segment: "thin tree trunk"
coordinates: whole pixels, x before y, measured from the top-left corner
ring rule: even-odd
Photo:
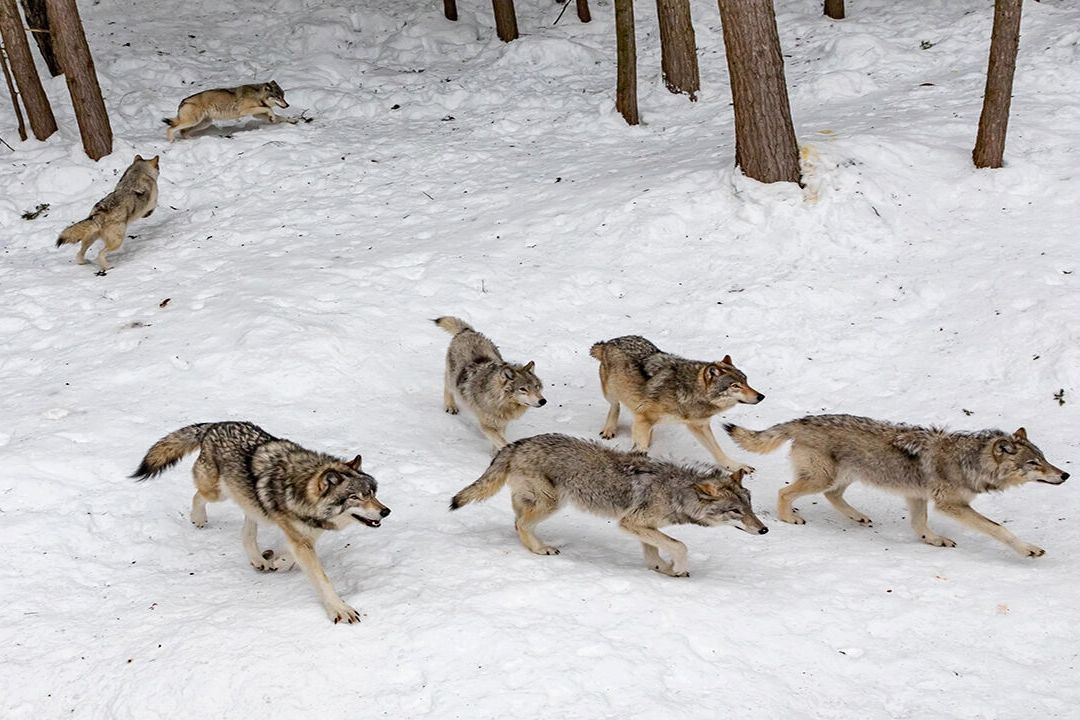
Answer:
[[[576,0],[576,9],[580,22],[586,23],[591,21],[591,17],[588,0]]]
[[[453,21],[458,21],[458,15],[456,3],[456,0],[444,0],[444,14],[447,19]]]
[[[617,48],[617,75],[616,108],[630,126],[639,124],[636,73],[636,45],[634,19],[633,0],[615,0],[615,17]]]
[[[53,34],[54,46],[70,92],[85,151],[90,158],[96,160],[109,154],[112,149],[112,132],[93,62],[76,5],[74,0],[46,0],[50,28]]]
[[[511,42],[519,37],[514,4],[514,0],[492,0],[497,33],[499,38],[504,42]]]
[[[692,23],[689,0],[657,0],[657,4],[662,60],[662,73],[666,87],[673,93],[687,93],[691,101],[696,101],[700,85],[699,71],[696,50],[695,34]]]
[[[844,0],[824,0],[824,14],[833,19],[840,20],[845,18],[845,13]]]
[[[718,0],[721,15],[735,119],[736,163],[747,176],[766,183],[781,181],[801,183],[801,175],[798,148],[792,123],[782,57],[772,0]]]
[[[34,136],[39,140],[44,140],[57,130],[56,122],[36,69],[15,0],[0,0],[0,31],[7,54],[11,72],[17,85]]]
[[[8,88],[17,122],[18,132],[21,141],[25,141],[28,137],[25,123],[21,108],[18,101],[18,97],[8,64],[6,51],[0,45],[0,65]]]
[[[1019,42],[1022,0],[996,0],[986,84],[976,143],[972,155],[975,166],[981,168],[1000,168],[1003,163],[1003,156],[1010,110],[1012,89]]]
[[[51,33],[49,32],[45,0],[21,0],[28,27],[49,70],[51,76],[55,77],[63,73],[53,49]]]

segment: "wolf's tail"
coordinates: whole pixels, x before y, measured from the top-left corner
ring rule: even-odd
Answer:
[[[604,340],[593,344],[590,350],[590,355],[599,361],[603,362],[604,358],[604,350],[607,344]]]
[[[154,477],[174,465],[184,456],[198,449],[207,429],[215,423],[200,423],[184,427],[160,439],[148,450],[140,465],[131,477],[141,481]]]
[[[79,243],[99,232],[102,226],[100,220],[93,215],[83,220],[70,225],[61,232],[56,242],[56,248],[66,244]]]
[[[178,123],[178,118],[161,118],[162,122],[170,127],[176,127],[177,121]]]
[[[751,430],[728,423],[723,426],[728,435],[742,448],[749,451],[762,454],[774,451],[786,441],[793,438],[790,430],[792,423],[782,423],[760,431]]]
[[[451,316],[443,316],[432,320],[435,324],[452,335],[456,335],[466,330],[474,330],[471,326],[459,318]]]
[[[497,494],[506,482],[509,475],[513,444],[504,447],[494,458],[488,468],[479,479],[456,494],[450,502],[450,510],[456,510],[466,504],[485,500]]]

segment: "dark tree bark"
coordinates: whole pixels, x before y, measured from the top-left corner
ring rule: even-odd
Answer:
[[[492,0],[497,33],[498,37],[504,42],[511,42],[519,37],[514,4],[513,0]]]
[[[689,0],[657,0],[657,4],[662,58],[662,73],[666,87],[673,93],[687,93],[691,101],[696,101],[700,85],[695,36],[691,17]]]
[[[735,119],[736,163],[747,176],[766,183],[781,181],[801,183],[799,152],[793,128],[785,79],[783,62],[772,0],[718,0],[721,15]]]
[[[51,76],[55,77],[63,73],[53,49],[51,33],[49,32],[45,0],[21,0],[28,27],[49,70]]]
[[[1019,42],[1022,0],[996,0],[986,84],[976,143],[972,155],[975,166],[981,168],[1002,168],[1014,75]]]
[[[636,46],[633,4],[633,0],[614,0],[617,49],[617,75],[616,108],[630,126],[639,124],[636,73]]]
[[[845,18],[845,13],[844,0],[824,0],[824,14],[833,19],[839,20]]]
[[[18,95],[8,65],[6,52],[0,46],[0,65],[10,96],[16,118],[19,137],[21,141],[25,141],[28,137],[25,123],[21,108],[18,101]]]
[[[591,21],[591,17],[588,0],[576,0],[576,9],[580,22],[586,23]]]
[[[57,130],[56,122],[36,69],[15,0],[0,0],[0,32],[7,54],[11,72],[14,78],[34,136],[39,140],[44,140]]]
[[[112,132],[93,62],[76,5],[74,0],[46,0],[50,30],[53,35],[53,43],[70,92],[85,151],[90,158],[96,160],[109,154],[112,149]]]
[[[456,3],[456,0],[444,0],[444,14],[447,19],[453,21],[458,21],[458,15]]]

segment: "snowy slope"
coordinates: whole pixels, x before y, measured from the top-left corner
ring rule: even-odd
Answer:
[[[827,718],[1076,718],[1080,505],[1075,486],[1031,486],[979,500],[976,507],[1049,552],[1034,561],[932,514],[931,526],[959,541],[956,550],[927,547],[912,536],[901,500],[856,486],[848,495],[876,524],[858,528],[812,497],[798,504],[810,523],[796,528],[775,520],[775,493],[791,476],[784,454],[753,458],[755,504],[772,533],[756,538],[727,529],[671,528],[690,547],[691,579],[673,580],[643,569],[637,544],[608,522],[566,510],[540,527],[539,535],[563,548],[560,557],[533,557],[516,543],[507,496],[450,515],[447,499],[487,467],[488,445],[469,417],[441,411],[441,362],[448,337],[427,320],[458,313],[495,338],[509,359],[535,360],[551,402],[510,427],[512,438],[551,430],[594,437],[605,417],[590,342],[634,331],[692,358],[730,355],[768,399],[727,416],[752,428],[822,410],[965,428],[1024,426],[1053,462],[1075,473],[1080,396],[1077,223],[1080,219],[1080,10],[1065,0],[1026,3],[1005,169],[976,172],[969,163],[985,74],[992,4],[974,0],[849,3],[850,19],[831,23],[810,0],[776,2],[807,189],[758,185],[734,172],[730,98],[716,3],[693,2],[704,88],[696,105],[662,88],[653,3],[637,3],[642,126],[629,129],[613,111],[614,51],[611,2],[595,1],[589,26],[544,0],[518,1],[522,40],[498,43],[486,1],[462,0],[459,23],[444,21],[437,1],[102,2],[81,7],[116,134],[116,153],[96,164],[83,155],[61,78],[46,81],[63,132],[46,143],[13,143],[11,108],[0,102],[1,168],[0,528],[7,559],[0,573],[0,717],[5,718]],[[365,614],[360,626],[332,626],[302,574],[256,575],[243,557],[237,508],[213,505],[206,530],[189,524],[190,462],[146,485],[126,479],[153,440],[191,421],[247,418],[312,448],[364,458],[393,514],[382,527],[326,535],[319,552],[340,594]],[[105,279],[52,246],[57,233],[109,190],[134,153],[161,154],[160,209],[138,224]],[[241,121],[168,146],[160,120],[192,91],[275,77],[312,124],[267,127]],[[708,459],[684,429],[661,426],[654,452],[680,461]],[[19,216],[41,202],[52,208],[33,222]]]

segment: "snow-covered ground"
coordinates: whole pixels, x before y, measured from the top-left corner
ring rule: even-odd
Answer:
[[[496,339],[509,359],[535,360],[551,402],[510,427],[511,438],[549,431],[594,437],[606,413],[588,348],[594,340],[635,332],[692,358],[730,355],[768,399],[727,416],[753,428],[814,411],[846,412],[965,429],[1024,426],[1053,462],[1075,474],[1080,414],[1080,249],[1080,10],[1066,0],[1026,2],[1005,169],[976,172],[969,162],[985,75],[992,4],[983,0],[849,2],[850,19],[827,21],[815,0],[778,0],[778,19],[807,188],[757,185],[733,171],[732,115],[718,14],[713,0],[693,1],[704,89],[695,105],[662,88],[653,3],[637,3],[642,126],[629,129],[613,111],[614,46],[611,2],[595,0],[589,26],[545,0],[518,0],[521,40],[500,44],[485,0],[460,0],[462,20],[448,23],[435,0],[103,1],[81,6],[116,135],[114,154],[95,164],[82,154],[62,77],[45,82],[63,131],[45,143],[15,143],[11,107],[0,102],[1,147],[0,484],[0,718],[48,718],[1077,718],[1080,635],[1080,503],[1075,486],[1030,486],[977,501],[977,507],[1048,552],[1034,560],[932,514],[931,526],[959,541],[956,550],[919,544],[899,499],[856,486],[848,495],[876,524],[858,528],[814,497],[799,503],[810,524],[795,528],[775,520],[775,493],[791,476],[784,453],[749,459],[759,470],[749,484],[771,534],[754,538],[731,529],[671,528],[690,548],[692,578],[675,580],[645,570],[636,543],[608,522],[567,509],[539,528],[564,554],[532,557],[515,540],[507,495],[450,515],[447,499],[487,467],[489,446],[470,418],[441,412],[441,369],[447,337],[428,319],[457,313]],[[249,419],[312,448],[364,458],[393,514],[379,531],[361,527],[324,537],[319,552],[339,593],[365,615],[358,627],[329,624],[302,573],[257,575],[242,555],[238,509],[216,504],[204,531],[189,524],[190,462],[145,485],[126,478],[155,439],[191,421]],[[135,153],[161,154],[160,205],[99,278],[52,241],[105,193]],[[197,89],[275,78],[312,124],[268,127],[242,121],[169,146],[159,119]],[[653,447],[661,457],[699,461],[709,457],[681,427],[661,426]],[[19,216],[42,202],[52,209],[31,222]]]

